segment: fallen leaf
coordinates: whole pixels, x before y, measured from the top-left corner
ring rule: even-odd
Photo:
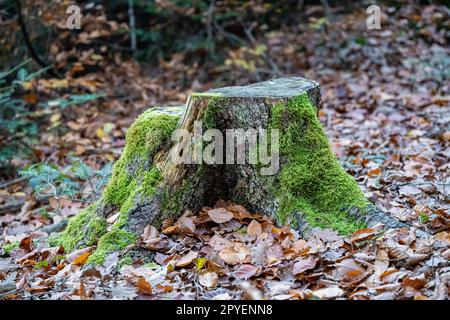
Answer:
[[[296,262],[293,267],[293,275],[296,276],[308,270],[312,269],[316,266],[317,260],[312,257],[309,257],[305,259],[301,259],[301,260]]]
[[[442,133],[441,137],[442,141],[446,141],[444,142],[450,141],[450,131],[446,131]]]
[[[137,296],[136,289],[130,286],[127,286],[122,283],[117,283],[112,289],[111,293],[114,300],[115,299],[123,300],[126,299],[132,299],[136,297]]]
[[[207,213],[211,220],[219,224],[224,223],[231,220],[234,216],[233,213],[223,208],[218,208],[216,209],[212,209],[207,211]]]
[[[423,273],[419,275],[412,277],[406,277],[402,280],[402,284],[406,286],[408,286],[414,288],[415,290],[419,290],[420,289],[427,283],[427,279],[426,279],[424,274]]]
[[[88,257],[92,254],[93,247],[87,247],[73,252],[66,256],[66,260],[70,263],[76,265],[82,265],[86,262]]]
[[[173,225],[175,226],[170,226],[162,230],[162,233],[170,235],[168,234],[175,234],[179,233],[180,230],[178,225]]]
[[[199,277],[199,283],[203,286],[209,288],[215,288],[218,282],[218,275],[214,272],[205,272],[207,273],[200,274]]]
[[[244,244],[236,242],[226,247],[219,252],[219,257],[227,263],[227,264],[234,265],[238,264],[244,261],[244,260],[250,252],[250,251]]]
[[[370,170],[367,172],[367,176],[371,177],[372,176],[377,175],[381,173],[381,168],[377,168],[375,169]]]
[[[300,240],[294,241],[291,246],[292,249],[297,253],[298,253],[304,250],[310,246],[308,244],[305,240],[301,239]]]
[[[147,245],[153,245],[159,243],[161,240],[159,233],[156,228],[152,225],[148,224],[144,229],[143,233],[141,237],[144,244],[145,243]]]
[[[313,295],[321,299],[331,299],[339,297],[343,295],[344,293],[344,291],[338,287],[327,287],[329,288],[318,289],[320,290],[313,291]]]
[[[20,241],[19,246],[19,247],[27,252],[31,251],[32,250],[33,240],[31,236],[27,236]]]
[[[400,187],[399,192],[402,195],[418,195],[422,193],[422,190],[413,186],[409,186],[408,185]]]
[[[106,220],[108,224],[112,224],[115,223],[120,215],[120,212],[118,212],[114,214],[107,218],[107,220]]]
[[[179,267],[183,267],[187,266],[192,263],[193,260],[197,258],[198,254],[198,252],[193,251],[189,251],[187,254],[176,262],[176,266]]]
[[[374,265],[375,270],[375,274],[380,275],[382,274],[388,269],[389,265],[389,256],[387,251],[385,250],[379,249],[381,250],[378,250],[376,258]]]
[[[152,288],[150,284],[142,277],[140,277],[137,283],[138,292],[145,295],[151,295],[152,293]]]
[[[409,255],[406,261],[407,264],[411,266],[415,266],[416,265],[420,262],[426,260],[429,256],[429,254],[414,254],[416,253]]]
[[[372,236],[377,232],[377,230],[372,228],[362,228],[364,229],[357,230],[350,238],[352,242],[359,242],[365,240],[366,240]]]
[[[259,236],[262,232],[262,228],[260,223],[256,220],[252,220],[250,224],[248,225],[247,230],[247,234],[250,236],[255,236],[255,237]]]
[[[251,278],[253,276],[258,272],[259,268],[253,265],[249,264],[244,264],[240,266],[239,266],[237,270],[234,272],[234,276],[237,278],[246,280],[247,279]]]
[[[196,227],[192,218],[190,217],[180,217],[182,218],[178,219],[177,224],[178,225],[181,232],[191,234],[195,233]]]

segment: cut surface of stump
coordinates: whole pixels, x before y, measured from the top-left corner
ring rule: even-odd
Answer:
[[[220,199],[229,200],[242,205],[252,211],[269,216],[280,225],[290,224],[304,232],[313,227],[324,227],[336,230],[343,234],[349,234],[364,226],[374,215],[368,214],[374,210],[352,177],[346,173],[333,153],[317,114],[320,100],[320,90],[317,83],[301,78],[281,78],[245,86],[225,87],[191,95],[184,107],[153,107],[141,114],[126,133],[126,145],[120,158],[115,162],[112,176],[100,200],[72,218],[64,232],[52,237],[52,244],[63,245],[67,251],[89,246],[96,246],[96,251],[89,257],[89,262],[102,264],[108,253],[122,250],[136,241],[148,223],[160,228],[163,219],[179,217],[186,209],[196,212],[203,206],[212,206]],[[198,157],[198,145],[204,153],[210,144],[221,135],[225,139],[230,129],[235,129],[236,135],[231,138],[241,141],[241,148],[226,150],[221,154],[215,149],[211,154],[214,161],[207,163]],[[197,144],[188,145],[181,143],[175,132],[192,133],[199,130],[203,134],[211,130],[215,134]],[[264,146],[260,140],[256,141],[257,158],[248,147],[252,142],[246,139],[248,131],[266,129],[269,144]],[[261,150],[278,159],[277,168],[273,170],[274,163],[262,161]],[[192,160],[180,162],[174,161],[173,155]],[[277,138],[278,150],[270,148],[275,144],[273,137]],[[253,157],[257,163],[248,161]]]

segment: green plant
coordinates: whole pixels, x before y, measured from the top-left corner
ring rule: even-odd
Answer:
[[[108,181],[112,171],[112,164],[108,163],[99,170],[94,170],[82,161],[80,159],[74,158],[70,164],[64,168],[60,168],[55,165],[41,164],[43,163],[30,165],[19,173],[28,179],[30,185],[36,193],[38,197],[53,197],[59,200],[64,199],[68,199],[72,200],[79,199],[90,203],[96,201],[100,195],[104,187]]]

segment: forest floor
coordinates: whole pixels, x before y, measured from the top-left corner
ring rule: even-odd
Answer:
[[[15,177],[0,181],[0,299],[359,299],[448,299],[450,282],[450,173],[450,87],[448,34],[437,26],[448,21],[448,12],[441,7],[404,5],[399,11],[386,14],[381,30],[366,30],[364,13],[340,14],[327,22],[312,20],[307,24],[286,27],[257,37],[257,43],[229,51],[229,58],[220,65],[210,63],[194,67],[184,64],[184,53],[175,54],[170,61],[160,61],[159,67],[152,67],[117,56],[78,53],[80,60],[66,75],[66,80],[42,79],[32,82],[33,91],[23,98],[29,100],[82,88],[90,92],[102,92],[105,96],[99,101],[76,105],[53,115],[39,136],[31,158],[15,159],[14,164],[20,168],[36,161],[67,168],[70,156],[76,156],[96,170],[120,156],[126,130],[139,112],[154,104],[183,104],[190,93],[224,85],[242,84],[268,79],[276,74],[304,76],[321,83],[322,101],[319,115],[336,154],[345,168],[356,180],[369,199],[385,213],[407,223],[410,227],[393,230],[365,228],[348,237],[343,237],[330,230],[316,230],[305,240],[288,227],[273,226],[273,222],[236,204],[220,201],[215,208],[205,208],[197,213],[190,213],[158,230],[148,226],[136,245],[154,262],[128,261],[131,265],[116,268],[126,252],[109,255],[103,267],[84,265],[93,247],[66,254],[63,248],[50,248],[46,239],[61,223],[88,204],[73,199],[39,198],[25,180]],[[76,75],[76,71],[87,66],[95,66],[95,71]],[[242,61],[256,61],[256,70],[249,70]],[[61,60],[73,53],[60,51]]]

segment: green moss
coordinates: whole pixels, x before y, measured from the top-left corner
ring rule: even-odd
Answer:
[[[5,253],[9,255],[13,250],[19,247],[20,242],[18,241],[14,241],[14,242],[3,245],[3,247],[2,248]]]
[[[123,267],[128,265],[132,265],[133,264],[133,260],[131,256],[127,253],[119,260],[118,265],[118,270],[119,270]]]
[[[145,172],[143,180],[140,186],[138,191],[143,194],[147,196],[149,196],[153,195],[156,190],[157,185],[159,184],[162,179],[162,177],[161,173],[158,168],[155,166],[150,170]]]
[[[97,248],[89,258],[88,263],[97,264],[102,264],[107,254],[123,249],[137,240],[137,235],[127,230],[129,213],[133,206],[140,200],[139,196],[148,197],[154,194],[158,185],[162,179],[162,175],[156,166],[150,167],[154,156],[170,138],[172,133],[177,127],[180,114],[173,112],[167,113],[156,108],[152,108],[140,115],[126,133],[126,145],[120,159],[115,163],[112,176],[103,194],[101,202],[90,206],[71,219],[65,231],[50,237],[51,245],[63,245],[67,252],[80,248],[97,244]],[[99,216],[97,210],[99,206],[117,206],[121,213],[109,232],[107,230],[107,220]]]
[[[95,264],[102,264],[109,253],[122,250],[127,246],[133,243],[137,240],[138,236],[132,232],[125,230],[128,224],[129,212],[135,204],[137,199],[138,194],[148,197],[154,194],[158,185],[162,178],[160,171],[156,167],[152,167],[151,169],[143,174],[142,182],[137,186],[135,180],[131,185],[130,192],[127,199],[123,202],[118,219],[113,226],[111,230],[101,237],[98,243],[97,248],[93,254],[88,258],[88,263]]]
[[[306,94],[292,99],[286,104],[278,104],[272,108],[272,127],[280,130],[280,155],[286,159],[287,163],[279,174],[279,187],[280,208],[278,217],[281,223],[286,223],[294,211],[300,212],[311,226],[325,227],[334,229],[343,234],[349,234],[364,226],[348,216],[348,210],[353,207],[357,207],[364,211],[368,203],[354,179],[344,171],[332,151],[324,130],[317,116],[317,112]]]
[[[215,98],[223,97],[223,94],[219,93],[212,93],[205,92],[201,93],[193,93],[192,92],[191,97],[217,97]]]
[[[119,228],[114,226],[112,230],[101,237],[98,243],[97,248],[93,254],[89,258],[87,262],[89,264],[94,264],[99,265],[103,264],[107,255],[115,251],[119,251],[125,249],[129,245],[135,243],[138,237],[138,236],[133,233]]]
[[[93,204],[83,210],[70,220],[66,229],[62,232],[51,236],[49,240],[50,245],[55,246],[61,245],[65,248],[66,252],[70,252],[78,248],[95,245],[101,236],[106,233],[107,223],[105,219],[96,214],[97,205]]]
[[[115,162],[113,169],[113,173],[105,190],[103,196],[104,201],[108,204],[120,206],[125,200],[129,195],[131,191],[134,186],[132,183],[134,179],[127,171],[125,158],[121,158]]]
[[[205,129],[211,129],[215,127],[215,118],[218,112],[222,111],[222,103],[221,105],[222,98],[219,97],[221,96],[212,96],[210,100],[209,98],[208,104],[204,113],[202,120]]]
[[[165,142],[169,140],[172,133],[176,128],[179,119],[179,115],[173,115],[165,114],[153,109],[149,109],[139,116],[127,132],[126,137],[126,145],[120,159],[115,163],[113,173],[108,185],[103,194],[103,199],[106,204],[115,205],[121,207],[136,187],[136,180],[142,172],[146,172],[146,167],[155,153]]]

